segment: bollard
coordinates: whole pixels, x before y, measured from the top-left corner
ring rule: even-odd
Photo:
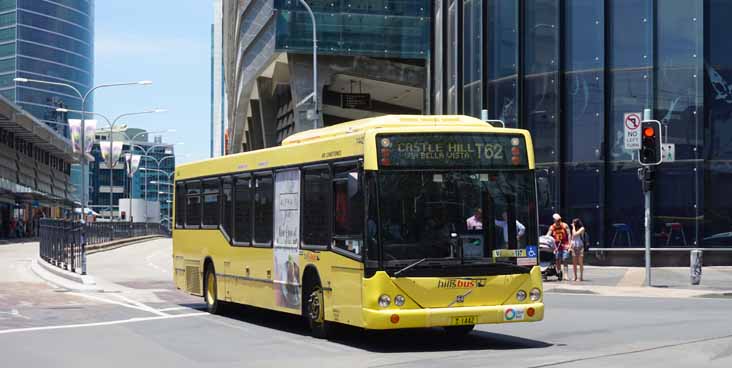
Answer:
[[[701,280],[702,274],[703,255],[703,251],[698,249],[693,249],[690,254],[690,281],[692,285],[699,285]]]

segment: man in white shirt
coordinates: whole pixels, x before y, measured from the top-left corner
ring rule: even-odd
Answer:
[[[504,242],[508,245],[508,232],[507,213],[503,212],[500,219],[495,219],[495,224],[503,229]],[[521,238],[525,233],[525,226],[516,219],[516,229],[517,235],[516,233],[517,240]]]
[[[473,215],[466,220],[466,224],[467,230],[482,230],[483,226],[482,221],[482,211],[480,208],[476,208]]]

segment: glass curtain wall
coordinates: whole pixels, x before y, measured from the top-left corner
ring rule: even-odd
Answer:
[[[657,247],[732,246],[732,201],[725,193],[732,179],[732,87],[732,57],[726,37],[732,30],[726,15],[732,13],[732,5],[723,0],[542,0],[526,1],[500,0],[443,0],[448,2],[436,10],[435,45],[435,68],[441,56],[445,67],[433,74],[446,73],[443,86],[436,84],[435,97],[447,94],[448,112],[480,116],[480,109],[487,109],[489,118],[505,120],[507,126],[526,128],[532,132],[537,162],[537,184],[540,213],[540,231],[545,232],[553,212],[560,212],[568,222],[576,216],[584,220],[594,247],[641,247],[643,242],[643,197],[637,174],[637,149],[626,143],[626,116],[631,113],[661,121],[666,143],[673,144],[674,161],[664,163],[658,170],[653,212],[653,244]],[[456,96],[459,85],[462,96]]]

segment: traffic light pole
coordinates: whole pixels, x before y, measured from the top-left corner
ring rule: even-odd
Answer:
[[[645,208],[644,213],[645,237],[645,271],[646,285],[650,287],[652,285],[651,278],[651,231],[652,227],[651,220],[651,191],[653,187],[654,175],[652,166],[647,166],[642,169],[643,173],[642,178],[643,184]]]

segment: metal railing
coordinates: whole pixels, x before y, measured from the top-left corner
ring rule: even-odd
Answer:
[[[39,233],[40,242],[39,249],[40,257],[49,263],[73,272],[83,269],[82,260],[86,250],[86,246],[100,244],[116,240],[152,235],[171,236],[167,226],[154,223],[106,222],[82,223],[78,221],[47,219],[41,219]]]

